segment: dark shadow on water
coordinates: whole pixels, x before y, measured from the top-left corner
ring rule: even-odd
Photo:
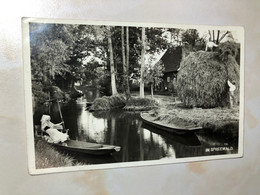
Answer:
[[[172,132],[172,133],[164,131],[145,123],[142,123],[142,127],[151,131],[157,134],[161,135],[167,139],[169,139],[175,142],[176,142],[189,146],[200,146],[201,144],[199,140],[195,134],[191,132],[190,133],[182,134],[177,134]]]

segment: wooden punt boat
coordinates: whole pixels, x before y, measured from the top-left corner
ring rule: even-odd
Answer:
[[[154,126],[147,124],[143,122],[141,126],[141,127],[146,129],[152,132],[160,135],[165,138],[174,142],[175,143],[179,143],[183,145],[188,146],[194,147],[201,146],[201,143],[197,136],[196,136],[194,132],[191,132],[182,134],[178,133],[170,132],[163,130],[160,129]]]
[[[59,149],[65,150],[68,151],[83,153],[94,155],[100,155],[109,154],[113,152],[117,152],[120,151],[121,148],[118,146],[110,145],[106,145],[93,143],[80,141],[72,140],[68,140],[62,143],[50,143],[46,141],[48,143]],[[35,125],[34,128],[36,138],[37,137],[41,137],[43,140],[44,138],[44,132],[41,130],[40,125]],[[57,100],[58,107],[61,119],[63,123],[63,129],[56,129],[64,133],[68,134],[68,129],[65,128],[65,124],[64,123],[62,114],[58,99],[54,99]],[[89,106],[93,103],[90,102],[86,104]]]
[[[155,127],[162,130],[169,132],[173,132],[178,134],[182,134],[196,131],[203,129],[201,128],[203,127],[191,125],[187,126],[181,126],[170,124],[172,125],[165,125],[161,124],[158,122],[152,122],[147,119],[146,119],[145,115],[149,113],[140,113],[141,119],[142,117],[143,122],[147,124]]]
[[[70,140],[66,140],[65,142],[61,143],[51,143],[46,141],[45,136],[48,136],[45,132],[41,131],[41,129],[39,125],[35,125],[35,136],[42,139],[51,145],[58,149],[66,151],[82,153],[94,155],[102,155],[109,154],[115,152],[119,152],[121,148],[121,147],[118,146],[101,144],[86,142],[82,141]],[[59,130],[65,133],[67,133],[68,130]]]
[[[106,145],[94,143],[80,141],[72,140],[68,140],[63,143],[56,144],[52,143],[50,144],[52,145],[58,149],[66,150],[67,151],[83,153],[93,155],[102,155],[109,154],[115,152],[119,152],[121,148],[118,146],[110,145]]]

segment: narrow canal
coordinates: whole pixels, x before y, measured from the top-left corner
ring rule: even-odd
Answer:
[[[207,135],[202,129],[200,132],[181,135],[172,133],[168,133],[144,124],[141,119],[139,112],[128,112],[121,110],[102,112],[88,112],[86,102],[91,101],[98,95],[97,91],[88,90],[84,92],[84,96],[68,103],[61,104],[61,108],[65,125],[69,130],[69,135],[72,140],[77,140],[105,144],[116,145],[121,147],[121,151],[108,156],[98,156],[85,155],[74,153],[70,154],[79,162],[86,164],[98,164],[118,162],[125,162],[138,161],[153,160],[172,159],[188,157],[193,157],[237,153],[238,146],[237,138],[219,138],[215,136]],[[40,118],[43,113],[47,114],[50,113],[53,122],[57,123],[61,121],[58,108],[57,103],[53,103],[48,106],[44,106],[40,107],[36,110],[34,118],[35,124],[39,124]]]

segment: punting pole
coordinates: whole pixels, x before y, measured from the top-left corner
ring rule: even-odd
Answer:
[[[57,99],[58,107],[60,116],[63,123],[63,125],[64,131],[66,129],[65,126],[65,125],[62,114],[60,106],[58,99],[57,97]]]

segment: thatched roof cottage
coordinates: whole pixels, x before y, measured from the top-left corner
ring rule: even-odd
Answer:
[[[176,76],[178,72],[182,58],[182,48],[180,45],[179,47],[169,48],[162,57],[161,60],[163,63],[165,68],[164,72],[163,81],[160,86],[161,90],[172,91],[176,90],[174,86],[173,87],[174,77],[176,81]]]

